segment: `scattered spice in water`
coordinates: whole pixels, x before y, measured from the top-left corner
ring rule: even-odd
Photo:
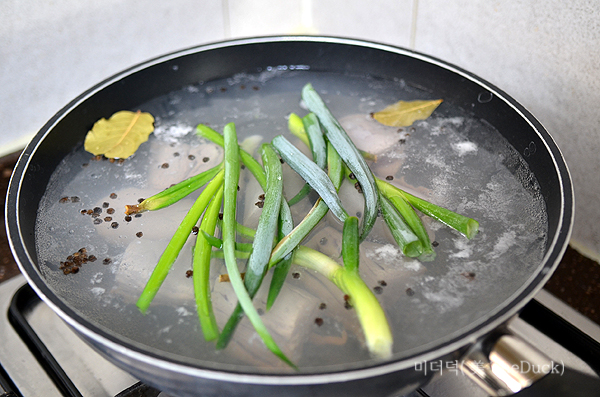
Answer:
[[[192,234],[197,235],[199,231],[199,227],[198,226],[194,226],[192,229]]]
[[[62,270],[65,275],[70,274],[74,274],[78,273],[82,265],[88,262],[92,262],[96,260],[96,256],[90,255],[89,258],[87,254],[87,250],[84,246],[76,252],[68,256],[64,262],[60,262],[60,266],[59,269]]]
[[[221,282],[230,282],[230,279],[228,274],[221,274],[220,276],[219,274],[218,281]],[[241,272],[243,273],[240,273],[241,279],[244,280],[245,276],[245,272]]]
[[[113,261],[109,258],[105,258],[103,261],[103,264],[106,265],[110,264]]]
[[[389,176],[386,176],[386,180],[391,181],[395,178],[391,175],[387,175]]]
[[[325,237],[324,237],[322,238],[321,238],[319,242],[321,246],[322,245],[326,245],[328,241],[329,240]]]
[[[476,275],[474,272],[464,272],[460,274],[462,275],[470,281],[474,280],[474,279]]]
[[[169,164],[167,163],[163,163],[161,166],[161,168],[165,169],[169,168]]]
[[[110,204],[107,202],[103,202],[102,207],[104,208],[108,208]]]
[[[434,247],[438,247],[439,246],[439,242],[434,240],[432,243],[433,248]]]
[[[292,276],[295,279],[299,279],[300,277],[300,273],[298,272],[294,272],[293,271]]]
[[[138,238],[141,238],[143,235],[144,234],[140,231],[141,232],[137,232],[136,235]]]
[[[409,296],[413,296],[415,294],[414,290],[410,289],[412,288],[407,288],[406,290],[406,294]]]
[[[111,224],[111,228],[113,229],[117,229],[119,226],[120,225],[116,222],[112,222]]]
[[[187,270],[186,272],[186,276],[187,278],[191,278],[193,275],[193,270]]]
[[[382,294],[383,292],[383,288],[380,286],[375,286],[373,289],[376,294]]]
[[[384,280],[380,280],[379,279],[378,284],[383,287],[387,286],[387,282]]]
[[[193,155],[189,155],[188,158],[190,160],[195,160],[195,156]]]
[[[326,303],[320,303],[319,308],[321,310],[323,310],[327,308],[327,307]]]
[[[108,208],[107,211],[108,214],[113,214],[115,213],[115,209],[111,207],[112,208]]]
[[[315,324],[318,326],[322,326],[324,321],[323,320],[322,318],[318,317],[315,320]]]
[[[104,218],[105,223],[106,222],[108,222],[112,221],[112,217],[108,216]]]
[[[210,159],[209,157],[205,157],[201,160],[205,163],[207,162],[211,160]]]
[[[264,204],[264,202],[263,201],[259,201],[254,204],[259,208],[263,208]]]
[[[124,220],[127,222],[129,222],[133,219],[132,218],[130,215],[126,215],[128,216],[125,216]]]
[[[117,198],[117,194],[113,192],[114,193],[111,193],[109,197],[112,199],[116,199]]]

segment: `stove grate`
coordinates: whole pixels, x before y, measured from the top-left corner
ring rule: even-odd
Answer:
[[[40,304],[41,300],[29,285],[27,283],[17,290],[12,299],[8,313],[9,321],[40,365],[48,375],[62,394],[69,397],[83,397],[82,394],[61,366],[30,324],[27,318],[27,313],[34,307]],[[139,382],[118,393],[115,397],[156,397],[162,392],[144,384]],[[4,389],[11,390],[14,394],[16,389],[7,376],[7,387]]]

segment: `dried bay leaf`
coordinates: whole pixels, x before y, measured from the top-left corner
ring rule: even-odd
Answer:
[[[391,105],[380,111],[372,114],[373,118],[382,124],[395,127],[408,127],[418,120],[423,120],[429,117],[442,101],[441,99],[437,100],[428,100],[400,101]]]
[[[97,121],[86,136],[84,143],[85,150],[95,155],[103,155],[109,158],[126,158],[132,155],[143,142],[147,141],[149,136],[154,130],[154,118],[151,114],[144,112],[119,111],[113,114],[108,120],[104,118]]]

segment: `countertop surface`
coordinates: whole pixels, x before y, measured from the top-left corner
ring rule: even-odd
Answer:
[[[600,264],[582,255],[572,248],[568,247],[556,271],[544,288],[563,301],[596,323],[600,325]],[[0,228],[0,282],[7,280],[19,274],[19,270],[10,250],[5,228]],[[4,219],[6,193],[12,170],[18,159],[18,152],[10,155],[0,158],[0,195],[2,202],[0,210]]]

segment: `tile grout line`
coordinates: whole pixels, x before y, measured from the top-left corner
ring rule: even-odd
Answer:
[[[413,0],[411,26],[409,44],[409,46],[411,50],[415,50],[416,34],[417,23],[418,7],[418,1],[420,0]]]
[[[223,24],[223,28],[224,38],[226,39],[230,39],[231,37],[230,10],[229,7],[229,1],[227,0],[222,0],[222,8]]]

